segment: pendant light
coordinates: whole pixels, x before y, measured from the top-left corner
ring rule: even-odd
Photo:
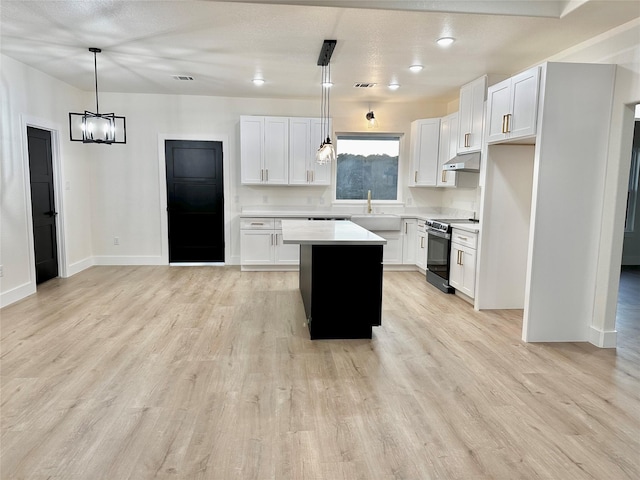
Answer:
[[[76,113],[69,113],[70,134],[70,141],[81,141],[84,143],[99,143],[103,144],[126,143],[126,122],[125,117],[117,116],[113,113],[100,113],[99,108],[97,66],[97,53],[102,53],[100,48],[91,47],[88,50],[94,54],[94,70],[95,88],[96,108],[95,112],[85,111],[84,114]]]
[[[374,129],[378,128],[378,123],[373,111],[369,108],[369,110],[365,117],[367,121],[367,128],[370,129]]]
[[[336,40],[325,40],[319,56],[317,64],[322,67],[322,77],[321,86],[322,90],[321,103],[321,143],[316,155],[316,162],[322,165],[336,160],[336,153],[330,137],[329,125],[330,119],[330,90],[331,84],[330,63],[330,59],[337,42]]]

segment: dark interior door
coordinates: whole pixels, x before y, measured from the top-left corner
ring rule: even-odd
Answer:
[[[222,143],[214,141],[189,141],[167,140],[165,144],[168,214],[169,246],[169,259],[170,263],[189,262],[224,262],[223,158]]]
[[[37,284],[58,276],[58,266],[56,220],[54,189],[54,182],[52,164],[51,132],[31,127],[27,127],[28,147],[32,209],[36,275]]]

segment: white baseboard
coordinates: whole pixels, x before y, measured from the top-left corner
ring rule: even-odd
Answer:
[[[589,342],[601,348],[616,348],[617,340],[617,330],[609,331],[603,331],[591,326],[590,331]]]
[[[94,256],[93,259],[94,265],[108,266],[125,265],[167,265],[161,256]]]
[[[96,264],[93,257],[87,257],[87,258],[69,265],[68,264],[67,271],[67,277],[70,277]]]
[[[28,282],[1,294],[0,295],[0,308],[7,306],[35,293],[36,293],[36,286],[34,282]]]

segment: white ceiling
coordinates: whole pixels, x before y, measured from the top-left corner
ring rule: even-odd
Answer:
[[[455,97],[459,86],[486,73],[510,75],[567,48],[640,16],[640,0],[581,0],[561,1],[539,0],[460,1],[380,0],[294,0],[162,1],[26,1],[2,0],[0,7],[0,47],[3,54],[86,91],[94,90],[93,57],[87,47],[101,47],[104,52],[98,55],[99,91],[281,98],[319,98],[321,69],[316,63],[324,39],[338,40],[331,62],[332,98],[377,101],[449,100]],[[445,50],[434,43],[441,36],[453,36],[458,40]],[[354,89],[355,82],[373,82],[379,85],[370,89]],[[259,88],[251,84],[254,75],[262,75],[267,82]],[[414,74],[407,69],[414,62],[425,65],[424,71]],[[194,76],[194,82],[173,80],[172,75]],[[385,86],[392,81],[402,85],[394,92]]]

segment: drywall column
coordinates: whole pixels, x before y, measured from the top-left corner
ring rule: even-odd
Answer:
[[[614,65],[554,63],[543,65],[534,167],[532,209],[523,328],[523,340],[530,342],[549,341],[588,341],[593,318],[603,205],[615,69]]]

